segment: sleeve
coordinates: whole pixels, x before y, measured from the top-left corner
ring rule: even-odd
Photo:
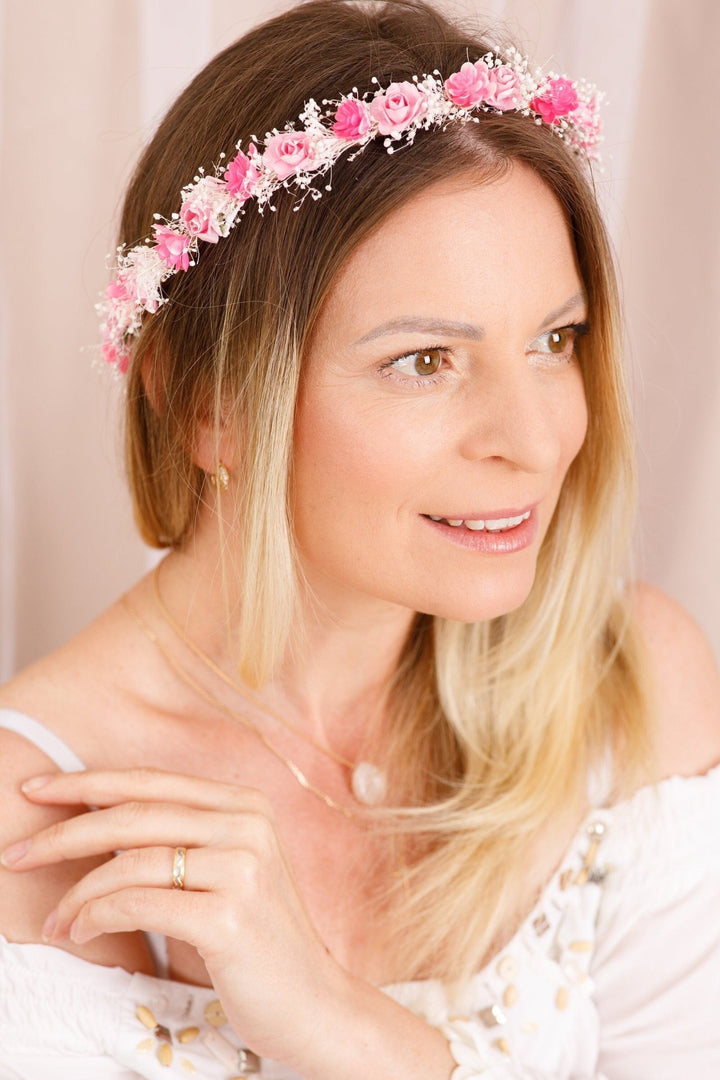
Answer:
[[[663,782],[662,793],[648,788],[631,820],[624,822],[623,840],[628,857],[621,871],[609,874],[598,914],[597,941],[592,970],[600,1025],[599,1071],[611,1080],[717,1080],[720,1075],[720,767],[705,776]]]

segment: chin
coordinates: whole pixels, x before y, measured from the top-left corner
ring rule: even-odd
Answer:
[[[522,606],[531,591],[535,576],[533,565],[531,573],[514,575],[499,574],[491,579],[486,579],[470,588],[465,581],[465,586],[447,590],[442,596],[422,606],[417,610],[434,616],[464,623],[474,623],[486,621],[508,614]]]

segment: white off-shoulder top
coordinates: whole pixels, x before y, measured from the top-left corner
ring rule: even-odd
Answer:
[[[667,779],[611,807],[603,806],[601,793],[529,917],[501,953],[471,980],[463,1000],[451,999],[444,985],[434,980],[399,983],[383,988],[394,999],[445,1032],[457,1064],[452,1080],[720,1080],[720,765],[702,777]],[[266,1080],[299,1080],[287,1067],[248,1055],[223,1015],[213,990],[95,965],[48,945],[11,943],[0,936],[0,1079],[5,1080],[170,1080],[182,1077],[222,1080],[259,1075]],[[84,768],[73,752],[35,719],[0,709],[0,727],[12,729],[37,744],[64,771]],[[370,1078],[378,1063],[367,1062]]]

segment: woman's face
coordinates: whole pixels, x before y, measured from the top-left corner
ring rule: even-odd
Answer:
[[[532,586],[539,548],[550,523],[565,475],[585,436],[587,418],[583,382],[573,349],[578,327],[586,320],[586,304],[568,229],[555,197],[529,168],[517,166],[495,183],[442,181],[407,203],[358,248],[344,266],[322,310],[307,357],[296,420],[293,494],[296,537],[303,569],[316,593],[331,606],[370,599],[463,621],[483,620],[508,612],[522,603]]]

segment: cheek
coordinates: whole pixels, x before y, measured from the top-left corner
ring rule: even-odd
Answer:
[[[296,515],[299,521],[309,513],[324,516],[342,509],[344,519],[347,515],[355,528],[360,518],[371,524],[389,504],[400,512],[404,500],[411,499],[432,466],[436,444],[434,435],[416,421],[413,408],[405,408],[401,414],[387,402],[365,406],[357,400],[346,402],[340,393],[321,406],[304,404],[299,408],[296,421],[294,449],[294,487]]]
[[[570,373],[566,386],[566,392],[558,403],[561,407],[556,410],[556,422],[560,437],[561,452],[559,462],[559,467],[563,477],[580,450],[585,440],[588,422],[588,414],[583,379],[580,369],[577,365]]]

